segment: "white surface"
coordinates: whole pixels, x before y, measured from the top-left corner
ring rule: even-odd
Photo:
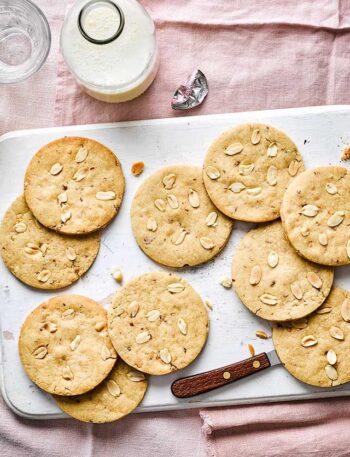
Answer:
[[[126,193],[119,215],[103,233],[102,246],[96,261],[88,273],[79,281],[63,292],[83,294],[97,300],[102,299],[119,288],[109,273],[112,266],[122,266],[125,281],[139,274],[162,269],[140,251],[131,233],[129,210],[133,195],[141,182],[157,169],[168,164],[191,163],[201,165],[208,146],[219,133],[236,124],[249,121],[267,122],[283,130],[297,143],[307,167],[340,163],[341,148],[350,140],[350,107],[339,106],[296,109],[129,122],[116,124],[81,126],[25,131],[7,134],[0,139],[0,217],[22,190],[24,172],[31,157],[44,143],[65,135],[83,135],[99,140],[115,151],[121,161],[126,178]],[[170,383],[177,378],[225,365],[249,356],[247,344],[252,342],[257,353],[272,349],[272,339],[265,341],[255,338],[255,329],[265,329],[270,333],[269,325],[253,315],[242,305],[232,290],[226,290],[218,283],[222,275],[230,275],[231,260],[234,247],[250,225],[236,222],[230,241],[224,250],[215,260],[196,268],[184,270],[180,274],[188,280],[202,296],[215,306],[210,313],[210,329],[208,342],[202,354],[190,367],[172,375],[151,378],[149,389],[139,411],[165,410],[207,406],[212,406],[346,395],[350,394],[350,384],[329,390],[313,388],[297,381],[280,365],[210,393],[182,401],[173,397],[170,391]],[[17,343],[20,326],[27,314],[38,304],[59,292],[44,292],[27,287],[11,275],[0,261],[0,287],[3,370],[3,394],[7,403],[16,413],[33,418],[64,417],[48,395],[36,388],[25,375],[18,358]],[[350,289],[350,267],[340,267],[336,271],[335,284]],[[142,159],[146,165],[144,173],[136,179],[130,172],[132,163]]]

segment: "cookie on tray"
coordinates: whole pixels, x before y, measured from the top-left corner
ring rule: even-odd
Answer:
[[[194,266],[210,260],[222,250],[229,238],[233,226],[233,222],[217,210],[208,197],[202,179],[201,169],[197,166],[185,165],[176,165],[162,168],[148,178],[139,188],[134,197],[131,210],[131,219],[133,232],[137,242],[144,253],[157,262],[163,265],[174,267]]]
[[[301,318],[311,313],[322,304],[330,292],[333,281],[333,269],[315,264],[304,259],[297,254],[286,238],[280,220],[272,223],[263,225],[250,231],[243,237],[234,254],[232,268],[233,286],[237,294],[245,306],[258,316],[269,321],[286,321]]]
[[[131,368],[119,359],[106,379],[100,384],[92,390],[82,395],[71,397],[54,395],[53,398],[64,412],[77,419],[84,422],[103,423],[115,421],[124,417],[132,412],[141,402],[146,392],[148,385],[148,380],[144,374]]]
[[[273,341],[278,355],[282,363],[293,376],[305,383],[319,387],[333,387],[350,381],[349,356],[350,322],[350,293],[344,289],[333,288],[330,294],[322,307],[307,318],[300,322],[294,322],[290,325],[279,326],[273,329]]]
[[[178,370],[187,366],[198,356],[205,344],[208,333],[208,316],[202,299],[187,281],[170,273],[160,272],[154,272],[137,277],[129,282],[117,292],[113,300],[108,319],[109,334],[116,351],[125,362],[134,368],[149,374],[162,375]]]
[[[117,356],[107,332],[107,313],[101,305],[91,299],[78,295],[62,295],[50,299],[33,310],[26,319],[21,329],[19,340],[19,354],[25,370],[32,381],[45,391],[53,394],[70,396],[82,394],[92,389],[104,380],[114,366]]]
[[[118,211],[123,197],[125,184],[120,162],[112,151],[102,144],[94,140],[80,137],[65,137],[47,144],[36,153],[29,164],[25,176],[24,188],[26,202],[36,218],[44,225],[49,228],[65,234],[83,234],[95,231],[105,226],[114,218]]]
[[[5,214],[0,227],[0,243],[1,255],[8,269],[19,279],[30,286],[42,289],[58,289],[69,285],[78,280],[92,265],[97,255],[100,244],[100,236],[98,232],[83,236],[65,236],[48,229],[36,220],[29,209],[23,195],[15,200]]]
[[[264,222],[273,220],[280,217],[280,207],[283,195],[288,185],[298,173],[304,169],[303,161],[297,147],[288,136],[279,130],[269,125],[256,123],[240,125],[223,133],[213,142],[208,151],[204,161],[203,178],[205,186],[210,198],[218,209],[231,218],[249,222]]]
[[[310,260],[320,264],[333,266],[350,264],[350,173],[346,168],[338,166],[324,166],[307,170],[298,176],[289,186],[284,196],[281,209],[281,216],[284,229],[291,243],[300,255]]]

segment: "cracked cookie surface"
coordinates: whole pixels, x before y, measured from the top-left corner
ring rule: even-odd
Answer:
[[[107,332],[107,313],[101,305],[86,297],[78,295],[62,295],[50,299],[37,307],[27,317],[20,331],[19,344],[19,354],[24,368],[31,380],[41,388],[49,393],[61,395],[79,395],[92,389],[106,377],[114,366],[117,356]]]
[[[0,229],[0,241],[1,255],[8,269],[19,279],[30,286],[42,289],[58,289],[69,285],[78,280],[92,265],[97,255],[100,244],[100,236],[98,232],[82,236],[67,235],[65,236],[48,229],[37,221],[29,209],[23,195],[16,199],[5,214]]]
[[[49,228],[65,234],[83,234],[95,231],[105,226],[114,218],[118,211],[123,197],[125,184],[124,178],[119,160],[112,151],[102,144],[94,140],[80,137],[65,137],[46,144],[36,153],[30,162],[25,175],[24,189],[26,202],[36,218],[44,225]]]
[[[62,410],[71,416],[83,422],[102,423],[115,421],[124,417],[132,412],[141,402],[146,392],[148,385],[147,377],[142,373],[136,371],[123,362],[120,358],[118,360],[106,379],[92,390],[82,395],[72,397],[53,395],[54,399]]]
[[[108,316],[108,325],[110,337],[117,352],[124,361],[131,366],[143,372],[156,375],[163,375],[185,367],[191,363],[199,354],[204,346],[208,335],[208,315],[202,299],[187,281],[170,273],[160,272],[154,272],[137,277],[129,282],[117,292],[113,300]]]
[[[278,355],[282,363],[293,376],[305,383],[319,387],[330,387],[342,384],[350,381],[349,356],[350,322],[350,293],[343,289],[334,287],[321,308],[301,322],[295,322],[287,326],[280,326],[273,329],[273,341]]]
[[[336,266],[350,263],[350,173],[346,168],[338,166],[326,166],[307,170],[298,176],[289,186],[284,196],[281,209],[281,217],[284,229],[291,243],[300,255],[312,261],[325,265]]]
[[[217,210],[210,200],[203,184],[201,171],[199,167],[187,165],[175,165],[162,168],[148,178],[139,188],[134,197],[131,210],[131,218],[133,233],[138,244],[145,254],[160,264],[175,267],[194,266],[210,260],[222,250],[228,241],[232,228],[233,222]]]
[[[240,242],[234,254],[232,269],[233,286],[237,294],[245,306],[260,317],[272,321],[285,321],[301,318],[311,313],[321,305],[329,294],[333,281],[333,269],[315,264],[304,259],[297,254],[286,238],[280,220],[259,227],[248,232]]]
[[[205,158],[203,170],[203,181],[210,198],[218,209],[231,218],[249,222],[265,222],[280,218],[280,207],[283,195],[288,185],[304,168],[303,160],[296,146],[288,136],[281,131],[271,126],[257,123],[240,125],[221,134],[211,145]]]

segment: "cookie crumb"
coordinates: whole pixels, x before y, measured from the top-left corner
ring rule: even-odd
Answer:
[[[220,281],[220,284],[225,288],[230,289],[232,286],[232,280],[230,278],[226,277],[222,277]]]
[[[140,161],[141,162],[136,162],[132,164],[131,170],[134,176],[138,176],[143,172],[144,168],[144,162]]]
[[[255,350],[253,346],[254,345],[248,344],[248,349],[252,357],[255,355]]]
[[[342,161],[346,161],[350,159],[350,146],[348,145],[346,145],[343,149],[341,159]]]
[[[213,310],[213,305],[207,300],[204,301],[204,302],[207,307],[211,310]]]
[[[257,330],[255,334],[258,338],[263,339],[268,339],[269,337],[266,332],[261,330]]]
[[[117,267],[112,269],[111,273],[114,279],[120,284],[121,284],[123,279],[123,275],[121,269]]]

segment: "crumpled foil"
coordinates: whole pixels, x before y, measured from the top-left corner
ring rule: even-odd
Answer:
[[[201,104],[204,100],[208,93],[208,85],[207,80],[204,74],[199,70],[195,70],[188,78],[185,83],[180,86],[176,91],[172,99],[171,105],[173,110],[188,110],[193,108]]]

